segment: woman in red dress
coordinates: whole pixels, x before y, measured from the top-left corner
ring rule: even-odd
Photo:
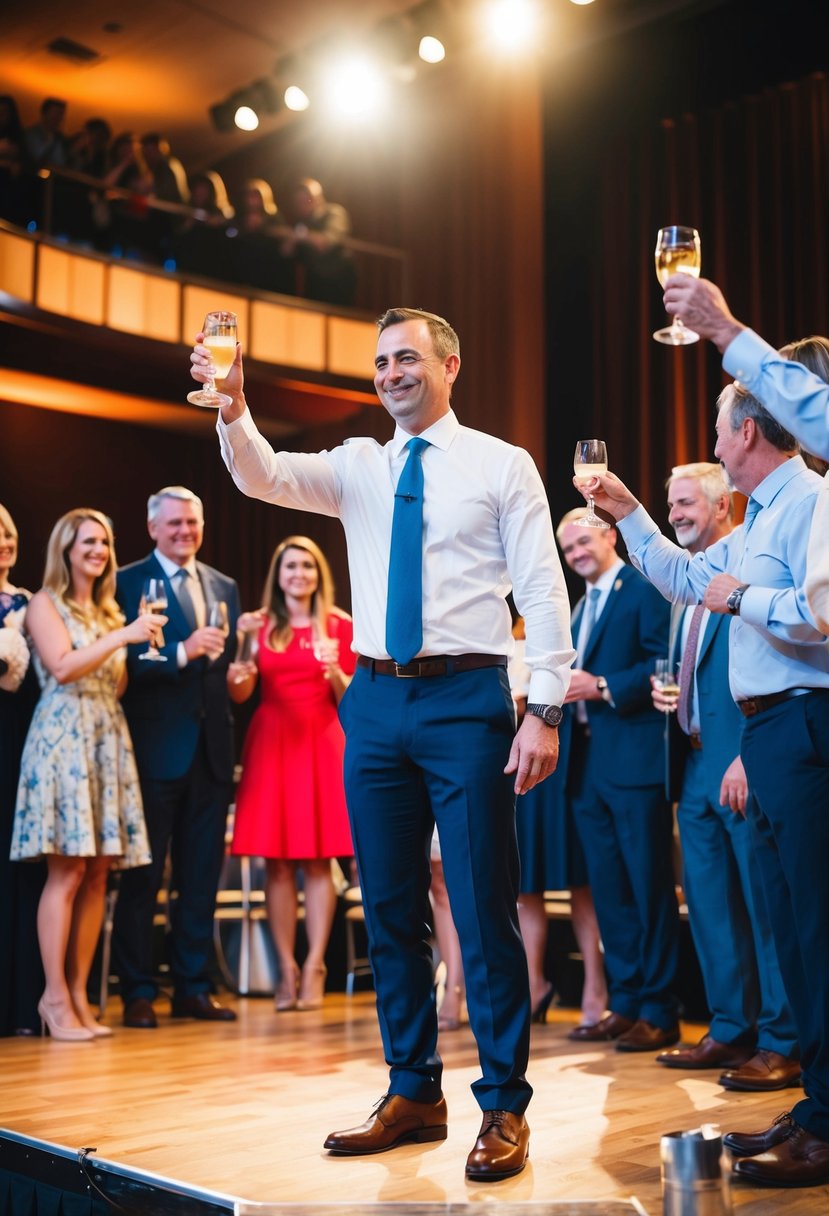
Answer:
[[[230,693],[236,701],[246,700],[253,692],[257,675],[261,677],[261,700],[248,729],[242,756],[243,771],[237,794],[232,854],[265,857],[267,865],[266,898],[269,922],[278,955],[280,975],[275,1001],[277,1011],[318,1008],[322,1004],[326,971],[324,959],[335,912],[336,898],[330,859],[353,854],[343,786],[344,738],[336,708],[354,672],[351,617],[333,605],[334,588],[329,566],[319,547],[307,537],[290,536],[275,549],[265,586],[263,610],[240,618],[241,629],[260,622],[256,660],[242,667],[235,665]],[[305,927],[309,950],[301,972],[295,959],[297,900],[296,870],[301,868],[304,876]]]

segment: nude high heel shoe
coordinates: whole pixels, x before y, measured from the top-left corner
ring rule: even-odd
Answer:
[[[459,1030],[462,1024],[463,1003],[463,989],[456,985],[453,990],[458,1006],[458,1012],[457,1016],[451,1016],[448,1012],[444,1012],[444,1006],[446,1002],[446,993],[444,993],[444,999],[441,1005],[441,1009],[438,1013],[438,1030],[441,1032],[454,1031]]]
[[[40,998],[37,1007],[37,1011],[41,1021],[42,1032],[44,1036],[48,1027],[49,1036],[58,1041],[76,1042],[81,1041],[91,1041],[96,1037],[92,1031],[84,1027],[63,1027],[58,1024],[46,1006],[44,998]]]
[[[298,1000],[296,1006],[299,1011],[308,1011],[318,1009],[322,1007],[324,995],[325,981],[327,974],[327,967],[322,965],[308,969],[307,965],[303,968]]]
[[[274,1006],[277,1012],[291,1011],[297,1008],[297,993],[299,986],[299,968],[294,961],[292,968],[282,973],[275,993]]]

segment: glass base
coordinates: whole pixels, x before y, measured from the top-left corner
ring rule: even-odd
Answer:
[[[168,658],[157,651],[147,651],[137,656],[141,660],[153,661],[158,662],[166,662]]]
[[[695,343],[699,340],[700,336],[696,332],[685,327],[680,328],[671,326],[658,330],[653,333],[653,338],[658,342],[669,345],[678,346]]]
[[[227,395],[214,390],[207,390],[204,389],[191,392],[187,395],[187,401],[192,404],[206,408],[220,408],[224,406],[233,404],[233,399]]]
[[[598,516],[594,514],[586,514],[585,516],[571,521],[575,526],[599,528],[602,529],[608,529],[612,526],[603,520]]]

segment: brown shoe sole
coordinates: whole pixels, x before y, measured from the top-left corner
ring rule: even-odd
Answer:
[[[338,1144],[336,1140],[327,1139],[322,1147],[334,1155],[350,1156],[355,1155],[369,1155],[385,1152],[407,1143],[422,1143],[445,1140],[448,1133],[447,1125],[435,1125],[435,1126],[411,1130],[403,1133],[388,1144],[374,1147],[348,1147]]]

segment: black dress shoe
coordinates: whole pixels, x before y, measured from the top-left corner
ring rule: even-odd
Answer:
[[[691,1070],[698,1069],[720,1068],[737,1069],[750,1060],[754,1053],[754,1048],[719,1042],[707,1034],[695,1046],[687,1048],[676,1048],[662,1052],[656,1058],[657,1062],[670,1068]]]
[[[234,1021],[238,1017],[234,1011],[221,1005],[212,995],[206,992],[202,992],[191,996],[174,996],[172,1004],[172,1018],[192,1018],[209,1021]]]
[[[768,1128],[758,1133],[726,1133],[723,1138],[723,1143],[733,1157],[753,1157],[765,1152],[787,1139],[794,1125],[790,1111],[780,1113]]]
[[[615,1050],[625,1052],[643,1052],[654,1051],[673,1045],[679,1040],[680,1034],[679,1025],[675,1024],[668,1028],[659,1027],[643,1019],[639,1019],[630,1030],[618,1037]]]
[[[126,1003],[124,1007],[123,1018],[123,1024],[127,1027],[133,1028],[156,1029],[158,1024],[152,1002],[144,998],[137,998]]]
[[[567,1035],[568,1039],[579,1042],[593,1042],[612,1041],[628,1031],[633,1027],[634,1021],[616,1013],[611,1012],[594,1025],[585,1024],[574,1027]]]

